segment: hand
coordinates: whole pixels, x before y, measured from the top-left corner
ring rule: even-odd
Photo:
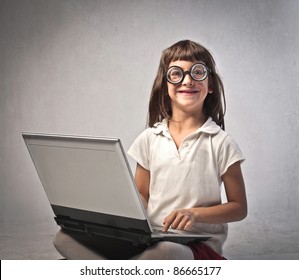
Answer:
[[[163,224],[163,231],[167,231],[170,227],[173,229],[185,230],[189,230],[193,224],[195,220],[194,214],[188,209],[179,209],[173,211],[164,219]]]

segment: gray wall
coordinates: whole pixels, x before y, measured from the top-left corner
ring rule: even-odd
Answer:
[[[264,0],[242,1],[200,0],[196,1],[166,0],[162,1],[68,0],[0,0],[0,224],[2,236],[9,236],[17,231],[18,244],[22,245],[22,232],[30,227],[32,236],[37,241],[41,232],[51,233],[50,240],[56,229],[50,208],[21,136],[22,131],[74,134],[118,136],[122,138],[126,150],[134,139],[145,127],[149,94],[162,50],[177,41],[188,38],[200,42],[210,49],[214,56],[225,85],[227,102],[226,128],[239,144],[247,159],[243,166],[249,205],[249,215],[244,221],[231,224],[229,238],[225,247],[227,256],[233,258],[260,258],[263,254],[273,259],[299,252],[298,222],[299,214],[298,120],[299,92],[299,31],[299,0]]]

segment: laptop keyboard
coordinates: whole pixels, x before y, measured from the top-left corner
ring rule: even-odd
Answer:
[[[156,234],[167,234],[174,235],[172,234],[177,234],[179,233],[170,230],[166,231],[162,231],[161,229],[153,229],[153,233]]]

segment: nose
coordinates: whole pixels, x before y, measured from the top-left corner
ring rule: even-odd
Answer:
[[[193,80],[191,76],[189,71],[186,71],[185,70],[183,79],[182,84],[185,85],[191,85],[193,84]]]

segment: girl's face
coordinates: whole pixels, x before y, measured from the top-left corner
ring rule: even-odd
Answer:
[[[177,109],[183,111],[187,113],[202,113],[203,106],[205,98],[206,98],[207,94],[212,93],[212,91],[208,86],[208,77],[201,81],[196,81],[191,78],[190,74],[186,74],[183,79],[179,84],[174,84],[167,82],[168,92],[169,96],[171,100],[172,108],[172,112],[175,113]],[[182,71],[189,71],[194,64],[195,63],[202,63],[199,61],[189,61],[179,60],[170,63],[169,67],[174,66],[178,66],[184,70]]]

